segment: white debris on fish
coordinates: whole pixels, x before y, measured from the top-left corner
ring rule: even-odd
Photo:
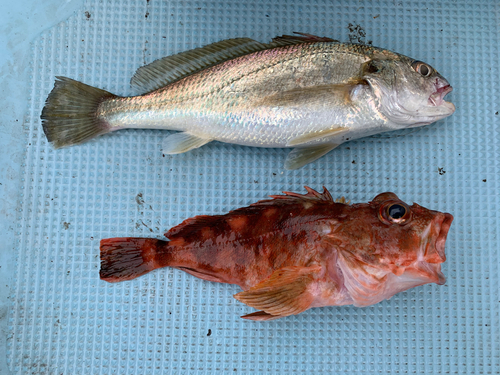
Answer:
[[[390,51],[370,46],[337,42],[333,39],[301,34],[303,36],[281,36],[266,45],[247,38],[229,39],[158,60],[139,69],[132,79],[132,85],[144,95],[129,97],[121,97],[65,77],[58,77],[41,115],[43,127],[48,140],[57,148],[81,143],[105,133],[126,128],[161,129],[180,131],[166,137],[162,153],[171,154],[183,153],[215,140],[223,142],[256,147],[293,147],[285,163],[286,169],[296,169],[319,158],[346,141],[388,131],[427,125],[451,115],[455,109],[453,104],[443,99],[452,89],[447,80],[428,64]]]

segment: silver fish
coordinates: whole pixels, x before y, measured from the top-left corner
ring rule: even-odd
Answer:
[[[293,147],[285,162],[285,169],[296,169],[319,158],[346,141],[388,131],[427,125],[451,115],[456,107],[443,99],[452,89],[447,80],[428,64],[390,51],[370,46],[344,43],[307,34],[278,37],[267,45],[247,38],[229,39],[158,60],[139,69],[130,82],[142,95],[130,97],[121,97],[64,77],[58,77],[41,114],[42,124],[47,138],[56,148],[81,143],[101,134],[127,128],[165,129],[181,131],[167,136],[163,144],[163,153],[172,154],[187,152],[214,140],[241,145],[261,147]]]

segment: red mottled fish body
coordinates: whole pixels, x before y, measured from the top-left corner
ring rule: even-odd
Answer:
[[[450,214],[429,210],[416,204],[409,206],[392,193],[379,194],[371,203],[350,204],[335,202],[326,190],[321,194],[307,187],[308,194],[286,193],[222,215],[194,217],[169,230],[165,235],[171,241],[143,238],[114,238],[101,241],[101,279],[112,282],[129,280],[155,269],[167,266],[177,268],[202,279],[239,285],[244,291],[235,295],[238,300],[260,310],[243,318],[258,320],[269,320],[299,313],[313,307],[353,304],[357,306],[371,305],[409,288],[432,282],[443,284],[445,279],[441,271],[441,263],[445,261],[444,244],[453,218]]]

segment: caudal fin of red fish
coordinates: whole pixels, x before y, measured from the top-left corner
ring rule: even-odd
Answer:
[[[110,282],[117,282],[126,280],[130,280],[145,274],[161,266],[157,260],[158,251],[163,250],[168,242],[149,238],[135,238],[129,237],[127,238],[113,238],[101,240],[100,245],[101,264],[100,275],[100,279]]]

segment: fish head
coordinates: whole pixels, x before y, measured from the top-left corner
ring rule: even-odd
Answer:
[[[443,77],[431,66],[423,62],[414,60],[402,55],[380,56],[376,55],[362,66],[362,75],[364,80],[368,82],[376,97],[380,112],[399,128],[408,128],[426,125],[447,117],[454,113],[455,107],[452,103],[444,100],[445,96],[452,91],[452,87],[447,80]]]
[[[342,272],[345,285],[350,294],[354,304],[358,306],[367,306],[388,298],[401,291],[428,283],[445,284],[445,278],[441,270],[441,264],[446,260],[445,251],[445,243],[453,218],[451,214],[430,210],[415,203],[411,206],[402,201],[393,193],[383,193],[375,197],[370,203],[351,205],[337,224],[332,234],[338,253],[338,265]]]

